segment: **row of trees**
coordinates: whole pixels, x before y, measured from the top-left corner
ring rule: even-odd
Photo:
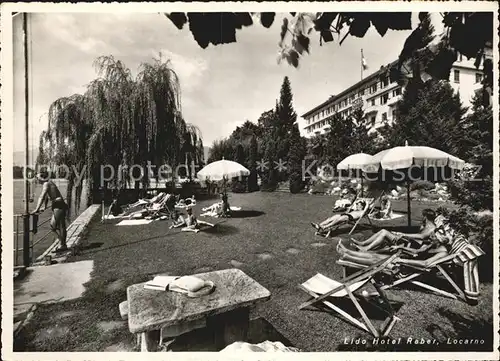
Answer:
[[[279,182],[290,180],[290,189],[294,192],[300,191],[303,187],[301,166],[306,153],[306,140],[300,136],[297,120],[297,116],[293,108],[293,95],[289,78],[285,77],[282,84],[279,98],[274,109],[263,112],[256,123],[251,122],[247,120],[242,126],[236,128],[228,138],[216,141],[211,145],[209,162],[218,160],[223,158],[233,160],[248,167],[251,172],[246,185],[236,181],[234,183],[234,190],[246,190],[253,191],[258,189],[257,180],[260,175],[262,183],[261,190],[274,190]]]
[[[123,174],[117,174],[104,185],[120,189],[127,186],[132,175],[136,180],[142,175],[126,171],[132,165],[140,165],[145,171],[148,165],[155,166],[157,171],[163,163],[174,167],[181,163],[201,162],[203,158],[203,146],[201,134],[198,128],[186,122],[182,117],[180,100],[181,92],[179,80],[169,61],[154,59],[153,63],[142,63],[136,78],[123,62],[111,56],[104,56],[96,59],[94,64],[98,77],[89,84],[85,93],[58,99],[51,104],[48,114],[48,127],[41,135],[37,164],[57,166],[63,164],[73,171],[68,175],[67,199],[70,204],[74,185],[78,208],[84,183],[75,183],[76,175],[83,173],[91,196],[101,185],[101,165],[108,165],[116,171],[121,169]],[[140,181],[135,182],[135,188],[139,190],[140,182],[146,187],[151,177],[159,175],[145,173]]]
[[[278,182],[290,178],[294,192],[302,187],[302,160],[315,160],[316,164],[327,163],[334,167],[344,158],[351,154],[362,152],[372,154],[384,149],[404,145],[407,140],[410,145],[425,145],[436,148],[457,156],[468,162],[480,165],[482,181],[456,188],[457,198],[462,200],[468,199],[476,208],[482,206],[492,210],[492,183],[488,179],[492,177],[492,107],[484,101],[483,91],[478,92],[469,115],[465,116],[467,109],[463,107],[459,94],[454,92],[448,81],[422,77],[421,73],[437,60],[440,54],[428,50],[435,37],[429,14],[421,14],[419,28],[413,34],[411,41],[419,44],[414,50],[404,56],[410,70],[405,83],[405,88],[402,98],[396,105],[398,114],[391,124],[387,124],[374,132],[367,131],[372,127],[361,108],[356,110],[343,120],[338,114],[331,115],[327,120],[330,130],[325,134],[315,136],[306,143],[299,135],[296,123],[296,115],[293,109],[291,88],[288,78],[284,79],[279,98],[275,109],[263,113],[256,124],[247,121],[241,128],[237,128],[230,138],[214,144],[212,154],[219,160],[225,148],[225,158],[233,159],[248,166],[254,171],[254,159],[259,159],[271,166],[280,159],[288,162],[286,169],[278,170],[269,167],[260,172],[264,189],[271,188]],[[251,162],[249,143],[252,138],[258,145],[258,151],[254,151]],[[386,73],[382,71],[380,77],[386,77]],[[483,191],[484,196],[478,196]]]

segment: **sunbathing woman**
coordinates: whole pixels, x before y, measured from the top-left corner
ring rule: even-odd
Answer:
[[[384,196],[381,200],[381,209],[373,215],[374,218],[381,219],[391,219],[392,217],[392,204],[388,197]]]
[[[422,213],[423,220],[420,233],[411,234],[407,233],[393,232],[383,229],[364,241],[359,241],[353,238],[350,239],[360,251],[367,251],[388,246],[393,246],[399,243],[404,237],[404,239],[416,241],[421,244],[432,236],[435,229],[434,219],[436,218],[436,213],[430,209],[424,209]]]
[[[318,232],[323,232],[336,225],[348,222],[349,221],[356,221],[363,216],[370,205],[371,204],[364,200],[357,200],[350,211],[346,213],[338,214],[332,216],[319,224],[315,223],[311,223],[313,227],[317,229]]]
[[[483,250],[477,246],[470,243],[465,237],[450,226],[448,220],[442,216],[438,216],[435,221],[436,225],[435,237],[440,244],[440,248],[445,255],[450,254],[456,255],[453,259],[454,263],[463,267],[464,285],[464,292],[468,302],[472,304],[476,304],[479,296],[479,275],[477,258],[485,254]],[[401,264],[415,265],[427,268],[437,259],[424,261],[414,260],[400,260]]]
[[[196,233],[200,231],[200,225],[206,225],[214,228],[214,224],[199,220],[193,215],[192,207],[186,208],[187,216],[185,217],[180,214],[177,220],[170,228],[175,228],[184,227],[180,230],[194,232]]]
[[[337,251],[342,260],[351,262],[363,265],[370,266],[387,258],[389,255],[375,252],[357,251],[347,249],[340,240],[337,246]],[[444,257],[448,254],[444,248],[438,246],[434,243],[428,243],[423,245],[418,249],[409,248],[402,245],[394,246],[394,250],[400,249],[407,250],[411,253],[417,256],[420,255],[433,254],[423,261],[408,260],[414,262],[428,262],[430,264]],[[407,260],[399,257],[394,260],[394,264],[398,263],[402,263]]]

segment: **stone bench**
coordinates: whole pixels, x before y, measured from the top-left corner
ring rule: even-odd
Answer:
[[[218,271],[193,275],[205,281],[211,281],[216,285],[213,293],[197,298],[189,298],[184,294],[168,291],[160,291],[145,289],[143,283],[130,286],[127,289],[129,330],[141,338],[141,351],[154,351],[161,342],[162,336],[174,337],[174,336],[196,328],[205,327],[213,334],[216,346],[219,350],[236,341],[246,341],[249,322],[249,311],[256,303],[268,300],[270,296],[270,292],[239,269],[229,269]]]

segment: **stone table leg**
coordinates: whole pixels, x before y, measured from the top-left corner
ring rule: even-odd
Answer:
[[[235,310],[226,313],[213,316],[207,319],[207,326],[213,333],[215,343],[215,347],[219,350],[237,341],[241,341],[245,342],[247,339],[249,324],[249,308],[243,308]]]
[[[157,351],[159,345],[160,331],[158,330],[154,330],[156,331],[151,331],[142,333],[141,336],[141,352],[153,352]]]

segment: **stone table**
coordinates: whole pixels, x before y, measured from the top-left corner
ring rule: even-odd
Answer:
[[[157,291],[144,288],[144,283],[132,285],[127,288],[127,294],[129,310],[128,316],[129,328],[132,333],[141,335],[141,350],[146,351],[154,350],[160,341],[160,330],[170,327],[174,328],[199,320],[205,320],[207,326],[213,334],[216,347],[220,349],[236,341],[245,341],[248,329],[250,308],[259,302],[270,299],[270,292],[242,271],[238,269],[228,269],[204,273],[193,275],[203,280],[215,283],[215,289],[211,294],[195,298],[190,298],[185,294],[169,291]]]

